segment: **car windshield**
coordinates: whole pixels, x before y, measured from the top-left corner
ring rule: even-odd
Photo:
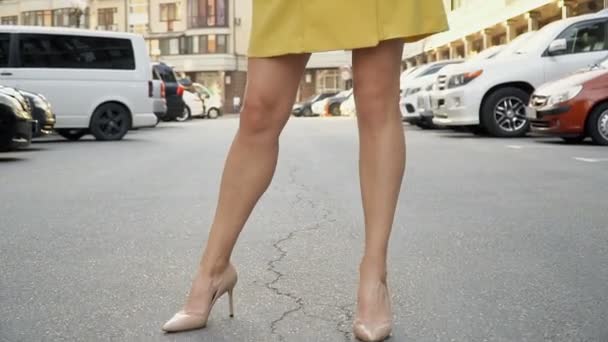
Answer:
[[[177,83],[177,78],[174,71],[170,68],[165,66],[158,66],[155,68],[162,80],[167,83]]]
[[[519,41],[512,47],[510,45],[510,50],[512,50],[512,53],[519,54],[526,54],[532,52],[542,45],[547,36],[547,31],[549,33],[559,26],[562,25],[561,21],[556,21],[545,26],[540,30],[530,34],[530,36],[524,37]],[[516,39],[512,43],[516,42]]]
[[[501,53],[505,48],[505,46],[495,46],[482,51],[475,55],[469,58],[467,61],[476,61],[488,59],[492,58]]]

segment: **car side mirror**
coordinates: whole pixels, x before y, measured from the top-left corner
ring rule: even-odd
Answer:
[[[557,39],[551,42],[550,47],[549,45],[548,51],[550,55],[554,55],[559,53],[564,52],[567,50],[567,40],[563,38],[561,39]]]

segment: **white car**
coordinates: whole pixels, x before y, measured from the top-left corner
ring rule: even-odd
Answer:
[[[51,102],[56,116],[55,130],[61,135],[71,140],[76,140],[90,132],[99,140],[120,140],[131,128],[154,127],[157,123],[157,118],[154,112],[154,86],[151,81],[150,62],[143,36],[127,33],[46,27],[12,26],[0,26],[0,41],[8,42],[9,51],[5,51],[5,55],[13,56],[10,61],[0,66],[0,84],[42,94]]]
[[[355,116],[356,114],[356,107],[354,95],[352,92],[349,97],[340,105],[340,111],[343,117],[344,116]]]
[[[413,124],[420,124],[420,117],[418,109],[418,94],[422,91],[430,91],[435,82],[437,74],[440,70],[448,65],[459,63],[463,62],[459,60],[446,60],[444,61],[433,62],[422,66],[413,74],[402,79],[403,81],[400,102],[400,107],[403,121]]]
[[[190,119],[194,117],[201,117],[201,118],[205,116],[205,108],[202,100],[198,94],[185,90],[183,94],[183,99],[185,103],[184,109],[184,113],[176,118],[177,121],[182,122]]]
[[[311,105],[311,109],[314,116],[320,116],[324,115],[326,111],[326,107],[328,102],[331,97],[327,97],[325,98],[315,102]]]
[[[605,38],[608,13],[601,12],[594,14],[578,16],[554,22],[545,26],[536,33],[530,36],[508,54],[502,53],[495,58],[452,67],[440,73],[432,100],[435,124],[449,126],[478,126],[494,136],[503,137],[513,137],[525,135],[529,129],[529,122],[526,117],[525,108],[534,89],[547,82],[558,79],[598,61],[608,53],[608,45]]]
[[[211,119],[215,119],[222,115],[222,111],[223,105],[222,99],[220,95],[213,92],[206,87],[201,84],[197,83],[193,83],[193,88],[199,95],[203,100],[206,113],[205,116]]]
[[[406,106],[406,107],[402,106],[402,112],[408,108],[407,103],[411,106],[410,110],[414,110],[417,112],[411,113],[407,112],[403,119],[410,118],[410,122],[411,122],[422,128],[432,128],[436,126],[433,123],[433,112],[431,106],[431,95],[437,79],[437,72],[431,75],[419,78],[413,81],[418,89],[420,89],[419,92],[412,94],[407,98],[402,97],[402,101]],[[498,45],[486,49],[466,60],[467,63],[493,58],[497,56],[505,50],[506,45]],[[457,65],[460,63],[451,63],[438,70],[438,72],[453,65]]]

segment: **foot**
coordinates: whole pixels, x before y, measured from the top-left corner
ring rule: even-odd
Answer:
[[[357,313],[354,323],[353,330],[356,337],[360,340],[368,342],[382,341],[389,337],[392,329],[392,312],[390,295],[388,289],[385,275],[374,275],[374,272],[366,272],[362,266],[358,295]]]
[[[203,270],[199,269],[191,287],[190,293],[182,310],[177,313],[163,326],[163,330],[169,332],[173,332],[204,328],[205,327],[212,308],[215,303],[223,294],[227,293],[232,297],[232,293],[237,281],[237,275],[233,265],[228,265],[221,273],[213,274],[205,273]],[[232,298],[230,300],[230,313],[232,317],[233,311]]]

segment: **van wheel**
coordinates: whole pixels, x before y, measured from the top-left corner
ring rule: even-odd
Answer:
[[[329,112],[330,112],[332,116],[341,116],[340,105],[341,104],[334,104],[329,108]]]
[[[495,91],[487,97],[482,106],[480,118],[483,126],[490,135],[497,137],[520,137],[525,135],[529,131],[530,123],[526,116],[526,107],[530,99],[530,95],[521,89],[513,87],[505,87]]]
[[[587,122],[587,131],[590,136],[595,144],[606,146],[608,145],[608,103],[604,103],[593,110]]]
[[[191,117],[191,111],[189,107],[188,106],[184,106],[184,109],[182,113],[176,117],[176,121],[180,122],[184,122],[190,119]]]
[[[107,103],[97,108],[94,113],[91,119],[90,130],[97,140],[106,141],[110,141],[121,140],[127,133],[131,125],[131,121],[130,114],[124,106],[114,103]]]
[[[210,108],[212,109],[209,109],[207,116],[210,119],[216,119],[220,116],[220,112],[219,109],[215,108]]]
[[[68,140],[73,141],[77,141],[87,134],[87,131],[83,129],[57,129],[56,132],[61,136]]]

